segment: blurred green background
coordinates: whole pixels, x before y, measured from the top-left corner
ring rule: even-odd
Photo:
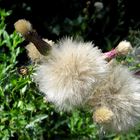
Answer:
[[[92,41],[104,51],[112,50],[120,41],[125,39],[130,40],[133,46],[139,47],[140,41],[140,35],[139,31],[140,25],[139,6],[136,0],[131,1],[123,0],[102,0],[98,1],[94,0],[73,0],[69,1],[63,0],[42,0],[38,1],[24,0],[0,0],[0,139],[5,140],[79,140],[98,140],[101,136],[98,126],[95,125],[92,120],[92,113],[77,110],[72,113],[57,112],[52,104],[48,103],[43,97],[43,94],[38,91],[35,84],[32,79],[32,75],[34,71],[34,66],[30,64],[30,61],[27,56],[24,46],[28,43],[16,33],[13,24],[19,19],[24,18],[30,21],[41,37],[55,41],[65,36],[70,36],[79,37],[86,41]],[[126,134],[107,134],[102,138],[105,140],[140,140],[140,126],[136,130]],[[134,59],[132,59],[132,55],[124,59],[132,65],[129,66],[139,68],[140,66],[139,60],[136,64]],[[21,73],[21,69],[25,70],[25,74]]]

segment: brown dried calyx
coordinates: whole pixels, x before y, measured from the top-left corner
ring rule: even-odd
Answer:
[[[31,23],[28,21],[24,19],[21,19],[17,21],[17,23],[16,21],[14,25],[17,32],[21,33],[25,39],[33,43],[41,54],[43,55],[47,55],[48,52],[51,48],[50,44],[49,44],[42,39],[38,34],[32,27]]]

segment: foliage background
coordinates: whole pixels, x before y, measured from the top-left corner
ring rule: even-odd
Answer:
[[[72,113],[57,112],[52,104],[50,104],[44,100],[42,93],[39,92],[32,79],[34,68],[30,63],[25,51],[24,46],[28,43],[14,31],[14,22],[21,18],[24,18],[30,21],[41,36],[55,41],[64,36],[78,36],[86,40],[92,41],[104,51],[110,50],[118,44],[122,40],[126,39],[131,41],[132,45],[139,47],[140,42],[139,38],[140,18],[138,12],[139,6],[136,0],[131,1],[123,0],[99,0],[103,3],[103,8],[99,9],[100,7],[95,6],[96,0],[73,0],[69,1],[61,0],[48,0],[46,1],[42,0],[38,1],[24,0],[0,0],[0,80],[0,139],[5,140],[13,139],[26,140],[42,140],[46,139],[55,140],[76,140],[99,139],[100,135],[99,129],[92,121],[92,114],[82,111],[76,111]],[[108,134],[103,138],[106,140],[136,140],[140,139],[140,135],[139,134],[140,130],[139,127],[136,131],[122,135]],[[136,59],[132,59],[134,56],[130,56],[124,59],[132,67],[140,68],[139,60],[136,64]],[[25,75],[18,73],[21,66],[29,71]]]
[[[99,1],[95,0],[73,0],[69,1],[61,0],[42,0],[38,1],[26,0],[0,0],[0,7],[8,10],[12,10],[12,14],[8,17],[6,22],[8,27],[8,31],[12,32],[14,30],[13,27],[14,22],[21,18],[25,18],[32,22],[34,27],[39,33],[42,37],[46,37],[53,40],[56,40],[66,35],[70,36],[71,35],[79,35],[86,40],[90,40],[94,41],[96,45],[100,46],[103,50],[107,50],[108,40],[114,46],[121,40],[126,38],[128,35],[130,30],[135,30],[139,29],[140,25],[140,18],[138,13],[139,5],[137,0],[99,0],[103,4],[103,8],[99,11],[95,3]]]

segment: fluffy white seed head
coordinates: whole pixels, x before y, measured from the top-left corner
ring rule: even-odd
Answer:
[[[22,35],[26,35],[28,32],[32,30],[32,26],[30,22],[24,19],[21,19],[19,20],[14,24],[16,31],[22,34]]]
[[[55,47],[53,47],[51,52],[50,53],[48,61],[47,62],[42,64],[37,68],[36,73],[35,79],[39,86],[39,89],[46,94],[47,100],[53,103],[61,110],[69,111],[75,108],[83,105],[90,93],[91,89],[93,89],[96,85],[100,83],[100,80],[104,78],[106,75],[107,69],[106,62],[102,56],[103,55],[100,50],[96,47],[90,42],[86,43],[76,41],[72,40],[74,39],[66,38],[57,43]]]
[[[114,115],[112,117],[111,121],[105,124],[103,124],[104,129],[112,131],[117,132],[127,131],[133,128],[139,123],[140,123],[140,81],[134,77],[133,77],[132,73],[122,66],[118,65],[113,65],[113,67],[111,67],[110,73],[107,79],[97,88],[95,93],[90,101],[90,105],[95,108],[97,108],[101,106],[105,106],[112,111]]]

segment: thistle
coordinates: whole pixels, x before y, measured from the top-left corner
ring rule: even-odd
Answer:
[[[66,111],[72,111],[76,108],[83,108],[86,110],[87,108],[93,112],[93,117],[94,121],[102,126],[104,130],[107,130],[117,132],[126,132],[136,126],[136,125],[140,120],[140,81],[125,67],[119,64],[112,60],[108,63],[105,59],[110,60],[117,55],[126,55],[133,49],[130,43],[126,41],[120,42],[119,44],[112,52],[103,54],[92,42],[86,42],[74,40],[73,38],[66,38],[62,39],[56,43],[51,44],[48,40],[46,41],[40,38],[35,30],[33,30],[31,25],[28,21],[24,20],[20,20],[15,23],[15,27],[17,31],[21,33],[27,40],[33,43],[27,46],[28,54],[30,58],[34,61],[38,58],[40,63],[37,66],[35,74],[34,79],[40,91],[44,93],[46,100],[53,103],[59,110]]]
[[[125,41],[122,41],[119,43],[115,49],[117,53],[117,55],[126,55],[132,51],[133,49],[131,43],[129,41],[123,40]]]
[[[40,90],[46,94],[47,100],[55,104],[58,109],[68,111],[75,109],[73,108],[78,108],[85,105],[84,104],[88,96],[90,96],[90,91],[94,89],[95,86],[101,82],[100,80],[106,77],[107,67],[106,62],[102,56],[104,56],[103,55],[100,50],[96,47],[90,42],[85,43],[76,41],[71,38],[66,38],[62,40],[61,40],[57,43],[55,45],[50,53],[48,57],[48,61],[45,62],[39,65],[36,71],[35,81],[38,83],[39,87]]]
[[[108,61],[109,61],[117,56],[122,56],[123,55],[124,56],[130,53],[133,49],[131,43],[129,41],[123,40],[125,41],[122,41],[118,44],[116,48],[111,50],[112,51],[106,52],[104,54],[104,58]]]
[[[31,23],[28,21],[24,19],[21,19],[19,20],[14,24],[16,31],[22,34],[26,40],[27,40],[33,43],[36,47],[39,52],[43,55],[47,55],[48,51],[48,50],[52,49],[51,48],[50,44],[49,44],[42,39],[41,38],[37,33],[32,27]]]
[[[103,82],[97,87],[89,100],[89,104],[92,109],[96,108],[94,120],[101,124],[103,126],[104,130],[107,130],[117,132],[126,132],[136,126],[140,121],[140,81],[136,78],[134,76],[127,68],[122,66],[118,64],[113,64],[113,62],[110,66],[110,72],[109,74]],[[107,109],[102,108],[105,106]],[[112,115],[107,115],[109,114],[114,114]]]

